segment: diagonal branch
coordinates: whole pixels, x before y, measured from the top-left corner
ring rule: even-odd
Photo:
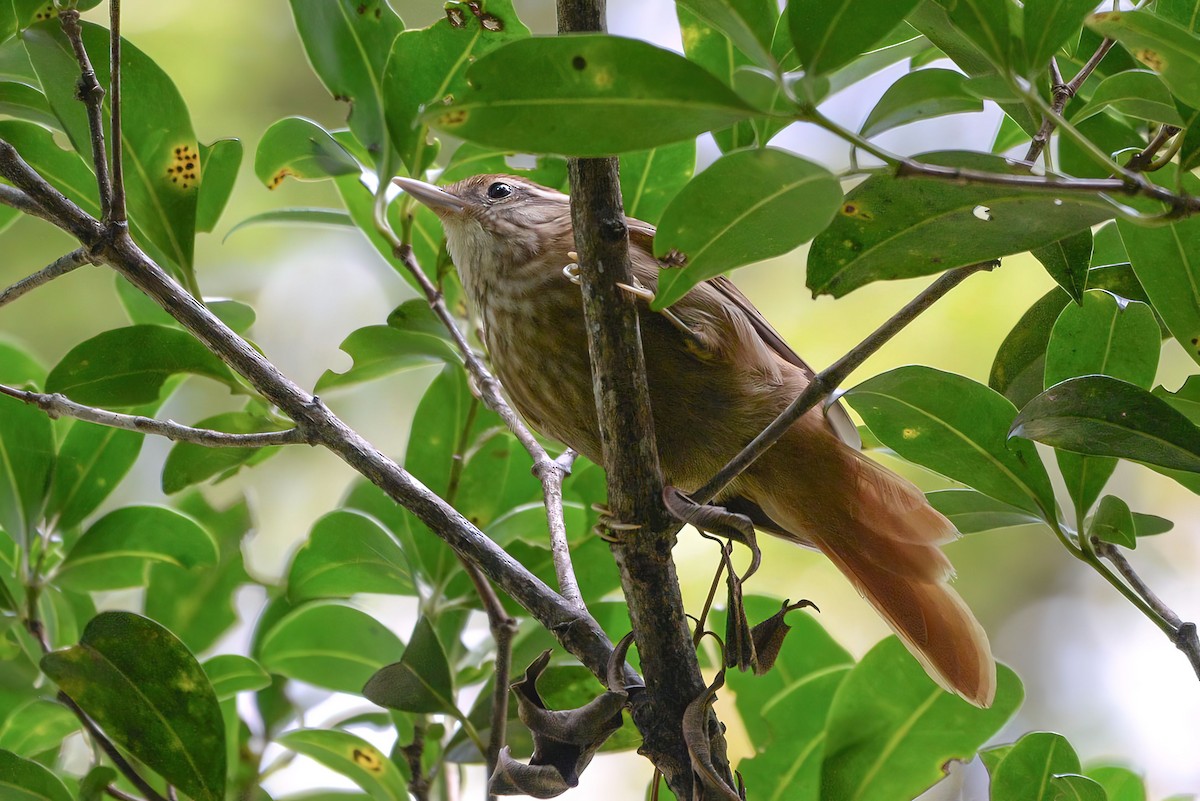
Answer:
[[[0,292],[0,308],[29,292],[51,281],[76,269],[84,264],[93,263],[93,258],[85,248],[79,248],[63,256],[41,270],[17,282]]]
[[[801,417],[834,391],[849,374],[917,317],[965,279],[974,273],[995,268],[1000,262],[990,261],[949,270],[851,350],[827,368],[814,376],[798,397],[764,430],[718,472],[715,476],[692,496],[697,503],[708,503],[776,442]]]
[[[1113,39],[1104,39],[1092,55],[1070,82],[1065,84],[1055,59],[1051,58],[1052,100],[1051,107],[1056,114],[1061,114],[1067,104],[1075,95],[1115,43]],[[1037,159],[1049,142],[1050,135],[1058,125],[1053,115],[1047,115],[1032,139],[1023,161],[1031,163]]]
[[[111,220],[112,208],[112,185],[109,172],[103,125],[103,99],[106,92],[99,82],[82,39],[79,10],[73,8],[62,10],[59,16],[62,29],[70,42],[81,71],[81,76],[77,85],[77,97],[86,107],[92,147],[92,158],[98,185],[102,221]]]
[[[0,184],[0,205],[8,206],[31,216],[53,222],[53,218],[40,205],[24,192],[16,187]]]
[[[60,394],[37,393],[0,385],[0,393],[40,408],[52,418],[65,416],[108,427],[156,435],[174,441],[185,442],[211,448],[237,447],[250,448],[310,443],[310,437],[299,427],[280,431],[240,434],[191,427],[168,420],[160,420],[139,415],[124,414],[77,403]]]

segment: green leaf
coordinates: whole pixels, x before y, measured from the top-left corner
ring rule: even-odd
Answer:
[[[1159,74],[1170,90],[1178,99],[1192,107],[1200,107],[1200,37],[1169,20],[1145,10],[1115,11],[1096,14],[1087,20],[1087,26],[1100,35],[1117,40],[1138,60]]]
[[[264,133],[255,155],[255,172],[260,181],[271,190],[275,189],[289,176],[302,181],[315,181],[342,175],[358,175],[363,171],[357,160],[323,128],[313,121],[299,117],[287,117],[276,122]]]
[[[229,299],[208,299],[205,304],[218,318],[238,334],[244,334],[253,326],[257,318],[256,313],[250,305]]]
[[[200,144],[200,162],[204,168],[204,179],[200,186],[196,215],[196,231],[208,233],[214,230],[227,204],[234,187],[243,156],[243,146],[240,140],[232,138],[214,140],[211,144]]]
[[[1127,767],[1113,765],[1101,765],[1088,768],[1085,772],[1086,776],[1100,784],[1104,789],[1107,795],[1107,801],[1146,801],[1146,791],[1142,777]]]
[[[1107,495],[1102,498],[1088,529],[1088,535],[1104,541],[1132,549],[1136,547],[1136,526],[1131,512],[1127,504],[1121,499],[1111,495]]]
[[[1093,236],[1090,229],[1085,229],[1077,233],[1059,240],[1043,247],[1032,249],[1031,253],[1043,266],[1048,274],[1061,286],[1076,303],[1082,303],[1092,255],[1093,243]]]
[[[168,508],[155,506],[129,506],[110,512],[91,526],[71,548],[55,576],[56,585],[79,591],[98,591],[145,585],[148,579],[147,571],[151,563],[160,562],[187,569],[205,568],[217,564],[218,552],[214,539],[194,520]]]
[[[660,272],[654,309],[666,308],[699,282],[741,265],[790,252],[825,228],[835,213],[842,197],[838,180],[821,166],[774,148],[734,152],[723,157],[693,179],[676,196],[663,213],[653,244],[656,257],[678,252],[687,259],[684,269]]]
[[[1013,43],[1010,31],[1009,0],[937,0],[945,8],[951,22],[963,34],[986,56],[995,67],[1003,69],[1011,64]]]
[[[289,0],[300,37],[313,68],[331,95],[350,104],[349,125],[357,140],[378,160],[388,143],[384,113],[382,78],[386,62],[394,40],[405,27],[386,0]]]
[[[849,390],[843,397],[882,442],[902,457],[969,486],[996,499],[1025,510],[1048,515],[1053,513],[1054,498],[1047,473],[1031,443],[1009,443],[1009,430],[1016,412],[1012,404],[996,392],[967,378],[921,366],[907,366],[878,375]]]
[[[904,74],[890,86],[869,114],[860,131],[863,136],[870,137],[911,122],[950,114],[983,111],[983,102],[964,88],[967,78],[960,72],[944,69],[925,69]]]
[[[542,546],[549,542],[548,524],[544,504],[537,502],[515,506],[494,519],[486,528],[487,535],[498,544],[505,546],[515,541],[522,541],[535,546]],[[578,543],[589,529],[590,523],[589,508],[577,502],[564,501],[563,507],[565,523],[569,541]]]
[[[1013,422],[1010,436],[1030,439],[1077,453],[1125,458],[1171,469],[1200,472],[1200,430],[1184,415],[1162,400],[1136,385],[1105,376],[1093,375],[1068,380],[1056,385],[1030,401]]]
[[[58,119],[54,115],[44,95],[36,88],[27,84],[15,81],[2,81],[0,85],[0,113],[51,128],[59,128]]]
[[[427,124],[453,135],[476,142],[537,153],[547,152],[579,156],[598,156],[653,147],[694,137],[705,131],[723,128],[757,114],[714,76],[679,55],[637,40],[601,35],[521,39],[490,52],[468,67],[469,87],[455,103],[428,111],[424,116]],[[525,123],[532,115],[540,121],[535,127]],[[537,81],[526,80],[531,75],[543,76]]]
[[[1072,122],[1077,123],[1109,109],[1130,117],[1182,127],[1183,121],[1167,88],[1155,73],[1147,70],[1131,70],[1110,75],[1102,81],[1084,107],[1073,116]]]
[[[361,694],[363,685],[381,666],[400,658],[404,650],[403,644],[393,633],[369,615],[348,606],[329,602],[316,602],[299,607],[283,617],[263,637],[257,657],[261,665],[270,672],[341,692]]]
[[[529,31],[516,15],[510,0],[488,0],[473,6],[460,2],[448,3],[445,17],[428,28],[404,31],[395,39],[382,79],[382,89],[391,140],[412,176],[420,176],[438,151],[427,144],[428,130],[419,117],[426,109],[458,97],[468,90],[465,72],[472,62],[500,45],[529,35]]]
[[[237,693],[255,691],[265,688],[271,684],[270,676],[253,660],[237,654],[224,654],[207,659],[202,666],[212,685],[218,701],[234,698]]]
[[[232,476],[245,466],[256,464],[277,453],[280,447],[210,447],[188,442],[176,442],[169,452],[163,468],[161,484],[164,493],[172,494],[216,476],[223,480]],[[249,411],[224,413],[198,421],[194,427],[233,434],[246,434],[281,431],[288,427],[278,421]]]
[[[52,487],[45,514],[48,519],[56,518],[59,528],[69,528],[79,523],[96,509],[100,504],[117,486],[131,468],[140,452],[144,437],[142,433],[77,421],[71,427],[61,447],[55,466]]]
[[[46,380],[46,391],[61,393],[80,403],[104,406],[132,406],[157,401],[163,386],[169,377],[178,373],[189,373],[209,377],[235,387],[236,382],[228,368],[189,333],[169,327],[153,325],[138,325],[106,331],[72,348],[52,370]]]
[[[1082,305],[1068,304],[1056,322],[1046,352],[1045,386],[1049,387],[1070,378],[1095,374],[1107,375],[1149,389],[1153,383],[1161,348],[1158,323],[1147,304],[1126,301],[1107,292],[1093,290],[1085,294]],[[1076,454],[1059,452],[1057,458],[1063,477],[1076,508],[1076,516],[1080,521],[1096,500],[1116,466],[1116,459],[1085,457]]]
[[[436,317],[425,300],[411,300],[404,303],[389,315],[388,325],[377,325],[361,328],[351,333],[341,345],[341,349],[352,357],[354,365],[342,374],[328,369],[316,383],[316,392],[322,393],[328,390],[371,380],[403,370],[435,363],[456,364],[461,359],[444,326]]]
[[[36,762],[21,757],[11,751],[0,749],[0,796],[13,801],[73,801],[72,796],[59,778],[47,768]]]
[[[1172,530],[1174,526],[1174,522],[1165,518],[1153,515],[1134,512],[1133,517],[1136,537],[1154,536]]]
[[[52,133],[41,126],[20,120],[0,120],[0,138],[13,145],[25,161],[53,186],[91,215],[99,216],[100,211],[96,180],[87,164],[78,154],[70,150],[64,150],[56,144]]]
[[[4,395],[0,400],[0,527],[11,534],[18,543],[23,543],[33,536],[40,521],[55,462],[55,441],[50,419],[41,409]],[[6,376],[7,370],[0,377],[6,383],[23,383],[20,379],[10,382]]]
[[[1074,774],[1059,774],[1051,777],[1049,782],[1050,792],[1049,798],[1055,801],[1110,801],[1103,787],[1093,780],[1085,776]]]
[[[185,274],[191,273],[196,225],[198,189],[205,177],[199,147],[185,102],[171,79],[155,61],[125,40],[122,44],[123,151],[129,216],[139,231]],[[79,68],[70,45],[57,23],[41,23],[22,34],[26,49],[50,104],[79,154],[90,163],[91,143],[84,105],[75,96]],[[100,26],[83,22],[83,40],[101,86],[109,86],[109,32]],[[110,98],[105,96],[106,113]]]
[[[367,516],[348,510],[337,510],[322,517],[313,526],[308,539],[296,553],[289,570],[287,585],[289,598],[295,602],[316,598],[347,598],[357,593],[369,592],[402,595],[414,595],[415,589],[407,556],[392,536]]]
[[[950,489],[925,493],[932,507],[947,517],[963,535],[1010,527],[1043,523],[1040,517],[970,489]]]
[[[808,287],[818,294],[829,293],[838,298],[870,282],[927,275],[1047,245],[1114,216],[1115,208],[1100,197],[1053,195],[1012,186],[959,185],[943,180],[875,175],[851,190],[834,222],[814,240],[808,255]],[[1023,174],[1021,169],[994,155],[969,152],[938,152],[915,157],[922,162],[1008,174]]]
[[[193,655],[171,632],[149,619],[127,612],[102,612],[89,622],[78,645],[48,654],[41,661],[42,670],[96,722],[112,740],[196,801],[220,801],[224,796],[226,773],[224,730],[218,703],[207,677]]]
[[[1077,34],[1084,18],[1098,5],[1090,0],[1024,0],[1024,44],[1027,63],[1031,71],[1035,73],[1042,70],[1053,56]]]
[[[1145,227],[1120,219],[1117,224],[1135,272],[1154,308],[1172,334],[1194,361],[1200,362],[1200,299],[1195,288],[1200,280],[1200,227],[1200,219],[1191,218],[1153,227]],[[1200,190],[1200,179],[1187,173],[1183,178],[1183,190],[1193,194]],[[1172,167],[1159,172],[1168,183],[1177,179]]]
[[[362,689],[363,694],[371,701],[383,707],[417,713],[447,713],[457,716],[452,679],[445,653],[429,620],[423,615],[417,622],[412,636],[400,661],[385,666],[373,675]]]
[[[845,0],[836,4],[819,0],[793,0],[788,4],[787,15],[793,43],[807,74],[814,76],[828,73],[852,60],[860,54],[869,50],[896,26],[918,4],[918,0]]]
[[[1034,732],[1025,735],[1015,744],[992,773],[991,797],[997,801],[1013,800],[1032,801],[1053,801],[1058,797],[1051,785],[1051,779],[1054,774],[1078,774],[1080,770],[1079,760],[1073,748],[1062,735],[1046,732]]]
[[[735,87],[735,79],[740,70],[754,64],[751,58],[744,53],[722,32],[694,14],[679,2],[675,6],[686,58],[690,61],[702,67],[740,95],[740,90]],[[768,137],[761,135],[761,125],[776,131],[788,124],[788,120],[781,118],[776,119],[762,118],[756,120],[744,120],[711,132],[722,154],[750,146],[762,146]],[[781,60],[792,68],[799,66],[792,47]],[[779,59],[778,33],[772,47]],[[777,83],[775,92],[780,95]]]
[[[198,492],[181,497],[177,502],[178,508],[200,522],[219,543],[219,562],[215,567],[200,571],[183,569],[160,562],[151,567],[149,583],[146,590],[145,614],[167,626],[195,652],[205,651],[238,620],[232,604],[236,586],[251,581],[243,566],[241,547],[242,540],[252,527],[249,509],[244,498],[220,510],[214,509]]]
[[[309,757],[336,772],[348,778],[369,794],[374,801],[405,801],[408,797],[405,780],[394,762],[368,742],[353,734],[336,730],[299,729],[285,733],[276,739],[279,745]]]
[[[684,187],[692,177],[696,159],[696,144],[690,140],[652,149],[621,154],[619,171],[623,204],[626,215],[656,225],[670,202]]]
[[[1043,390],[1046,352],[1053,327],[1070,299],[1065,291],[1056,287],[1034,303],[1014,326],[998,350],[990,372],[989,386],[1003,394],[1019,408]],[[1086,285],[1108,290],[1122,297],[1146,302],[1146,296],[1128,263],[1095,267],[1090,270]],[[1103,242],[1103,228],[1097,238],[1097,252]]]
[[[69,736],[80,729],[81,723],[64,705],[36,697],[11,710],[0,729],[0,748],[30,758],[58,749]]]
[[[935,686],[897,638],[891,637],[876,645],[853,669],[837,691],[828,717],[824,758],[821,770],[822,799],[857,799],[861,801],[892,801],[899,798],[911,798],[944,777],[942,766],[950,759],[967,759],[1012,716],[1024,696],[1019,679],[1009,668],[999,664],[996,699],[990,709],[979,709]]]
[[[678,5],[685,8],[709,25],[722,33],[741,51],[762,67],[771,68],[776,64],[770,50],[771,44],[778,17],[778,13],[774,4],[755,0],[679,0]]]
[[[232,234],[242,229],[258,225],[281,224],[293,224],[310,228],[314,226],[343,227],[355,227],[354,222],[349,213],[341,209],[307,208],[288,208],[273,210],[254,215],[244,219],[235,225],[227,232],[223,241],[227,241]]]

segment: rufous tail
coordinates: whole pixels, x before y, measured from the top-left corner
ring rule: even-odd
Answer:
[[[937,684],[979,707],[989,707],[995,695],[996,669],[987,635],[957,592],[948,585],[953,570],[938,545],[959,536],[952,524],[930,506],[917,487],[821,432],[797,426],[760,460],[754,500],[800,543],[817,547],[832,560],[893,629]],[[800,476],[798,481],[783,480],[784,475]]]

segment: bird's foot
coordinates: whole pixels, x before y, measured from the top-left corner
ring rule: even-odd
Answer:
[[[639,524],[624,522],[615,518],[610,509],[602,504],[593,504],[591,508],[599,514],[599,519],[592,529],[592,533],[608,543],[619,543],[625,533],[639,530],[643,527]]]

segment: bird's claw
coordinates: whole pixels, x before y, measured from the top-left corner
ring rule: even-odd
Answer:
[[[609,508],[602,504],[592,504],[591,509],[599,513],[599,518],[596,524],[592,528],[592,532],[601,539],[610,543],[620,543],[622,533],[640,530],[642,526],[636,523],[623,522],[616,519]]]

